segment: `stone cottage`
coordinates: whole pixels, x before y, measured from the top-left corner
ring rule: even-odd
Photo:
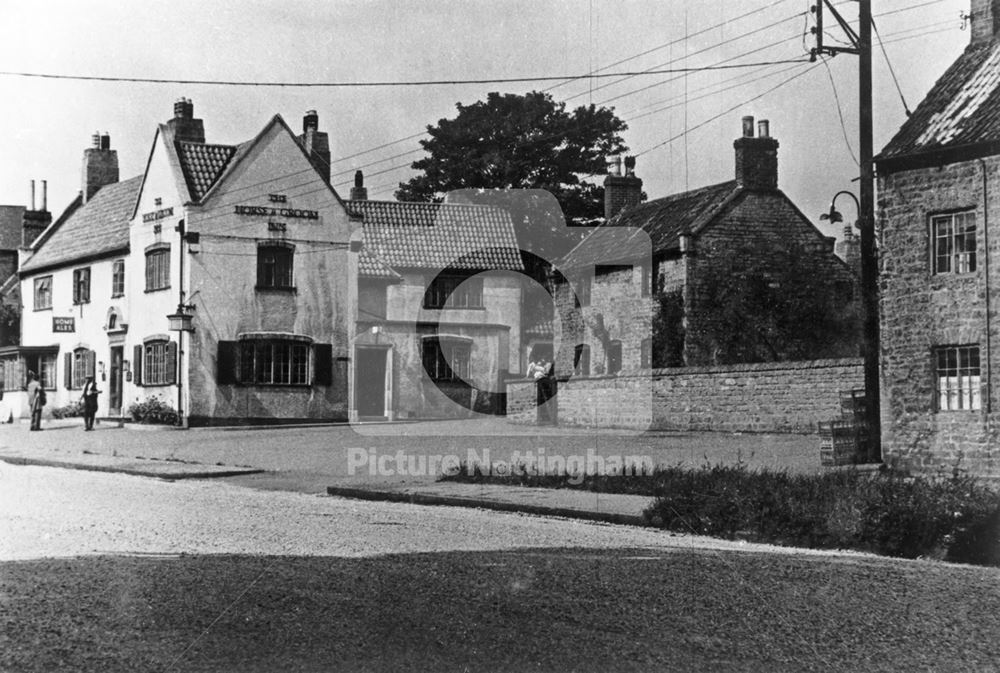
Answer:
[[[606,222],[560,262],[560,269],[576,281],[558,284],[556,295],[563,342],[557,361],[558,371],[589,375],[641,368],[856,356],[860,323],[852,316],[858,280],[846,263],[834,254],[834,240],[823,235],[778,186],[777,140],[771,136],[768,121],[759,122],[755,136],[753,117],[743,118],[743,135],[735,141],[735,179],[642,203],[642,180],[634,173],[634,160],[627,160],[624,173],[616,162],[605,180]]]
[[[875,160],[878,180],[878,225],[880,229],[882,432],[884,462],[912,472],[967,471],[982,475],[1000,476],[1000,434],[992,377],[996,356],[998,296],[990,266],[1000,255],[989,239],[998,237],[1000,217],[1000,114],[1000,1],[972,0],[970,43]]]

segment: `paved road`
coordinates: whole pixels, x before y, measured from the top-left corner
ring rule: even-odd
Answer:
[[[0,426],[0,448],[46,447],[54,451],[73,452],[87,451],[130,457],[169,458],[230,465],[247,465],[273,471],[269,475],[241,478],[241,484],[322,493],[327,485],[355,481],[417,481],[435,478],[429,456],[508,462],[519,451],[522,460],[530,453],[536,460],[543,448],[547,458],[586,459],[591,451],[596,456],[639,456],[660,464],[690,464],[743,461],[751,466],[764,466],[796,472],[815,472],[823,469],[819,463],[819,445],[817,436],[714,433],[662,433],[638,434],[515,425],[498,418],[481,421],[447,421],[360,427],[340,426],[232,430],[200,429],[186,431],[121,429],[103,424],[96,432],[86,433],[77,425],[59,427],[53,423],[42,433],[31,433],[21,424]],[[411,464],[419,469],[414,475]]]
[[[355,501],[243,488],[219,481],[168,483],[153,479],[48,468],[0,465],[0,671],[326,671],[330,670],[539,671],[681,670],[686,671],[994,671],[1000,658],[1000,570],[772,548],[669,535],[661,531],[470,510]]]

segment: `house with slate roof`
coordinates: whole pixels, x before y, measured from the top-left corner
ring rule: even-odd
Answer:
[[[576,342],[558,350],[557,370],[578,375],[599,375],[658,366],[725,364],[719,334],[724,317],[713,293],[718,279],[731,278],[744,282],[762,278],[775,285],[792,262],[820,279],[809,286],[828,293],[832,303],[846,307],[852,302],[858,280],[846,264],[834,254],[834,240],[823,235],[778,186],[777,140],[770,136],[768,121],[761,121],[755,138],[753,117],[743,119],[743,136],[734,141],[736,179],[641,203],[642,181],[634,174],[634,161],[626,161],[625,173],[614,163],[605,181],[606,222],[558,263],[570,282],[559,285],[556,298],[564,342],[568,338]],[[678,334],[673,354],[654,352],[654,329],[665,329],[650,317],[663,310],[660,299],[677,304],[673,314],[680,324],[665,326]],[[810,353],[809,358],[857,355],[856,335],[845,341],[831,343],[827,352]],[[771,352],[752,352],[752,361],[784,358],[782,343],[771,344]],[[780,291],[794,295],[800,288],[792,282]],[[812,294],[801,297],[804,305],[820,300]]]
[[[101,388],[98,416],[120,416],[134,403],[158,398],[179,411],[183,423],[195,425],[347,419],[350,348],[354,326],[360,223],[329,184],[329,146],[314,111],[305,115],[302,134],[297,137],[279,115],[271,119],[254,139],[237,145],[209,144],[189,99],[176,102],[173,118],[157,127],[143,173],[119,182],[117,156],[107,136],[96,136],[95,146],[85,151],[82,193],[33,245],[19,272],[25,304],[21,351],[41,354],[40,368],[49,394],[49,408],[77,401],[85,376],[95,376]]]
[[[1000,234],[1000,59],[1000,1],[971,0],[971,42],[876,158],[878,186],[878,224],[880,232],[882,448],[885,462],[913,472],[966,471],[992,477],[1000,476],[1000,431],[993,374],[1000,362],[997,355],[997,319],[1000,306],[994,261],[1000,262],[995,243]]]
[[[364,247],[359,264],[357,336],[354,349],[355,372],[353,417],[362,420],[373,418],[400,419],[466,416],[473,411],[499,414],[504,408],[505,380],[519,369],[522,264],[512,221],[506,209],[483,205],[373,201],[367,200],[359,182],[349,207],[362,218]]]

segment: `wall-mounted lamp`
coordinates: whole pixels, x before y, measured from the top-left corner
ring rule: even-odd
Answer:
[[[128,360],[123,360],[122,363],[122,372],[125,373],[129,373],[130,371],[130,361]]]
[[[194,331],[193,322],[193,314],[189,312],[194,310],[195,306],[190,304],[178,304],[177,308],[175,313],[167,315],[169,326],[169,330],[174,331]]]

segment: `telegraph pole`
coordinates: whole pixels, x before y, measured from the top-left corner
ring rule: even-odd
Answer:
[[[869,436],[868,457],[869,461],[881,461],[880,391],[879,370],[880,337],[879,330],[878,268],[875,221],[873,146],[872,59],[872,23],[871,0],[859,0],[859,28],[857,32],[842,17],[829,0],[818,0],[812,9],[816,15],[815,33],[818,46],[812,50],[812,57],[847,53],[859,56],[859,135],[860,173],[858,226],[860,230],[861,284],[864,315],[863,335],[864,343],[864,377],[866,398],[865,419]],[[829,46],[824,44],[824,12],[828,10],[848,38],[849,46]]]

